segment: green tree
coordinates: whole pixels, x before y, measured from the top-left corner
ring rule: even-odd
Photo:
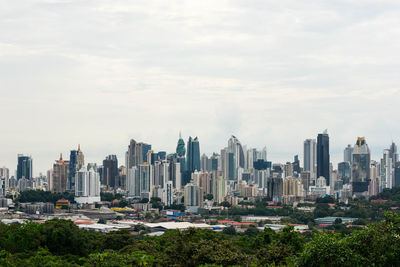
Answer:
[[[204,199],[207,200],[213,200],[213,194],[208,194],[204,196]]]

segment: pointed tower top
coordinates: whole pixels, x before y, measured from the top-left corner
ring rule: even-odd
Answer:
[[[179,131],[179,139],[182,139],[181,135],[181,131]]]
[[[80,146],[80,144],[78,144],[78,151],[80,152],[81,151]]]
[[[63,153],[60,153],[60,157],[59,161],[62,162],[63,161],[62,154]]]

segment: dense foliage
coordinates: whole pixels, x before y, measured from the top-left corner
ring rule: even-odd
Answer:
[[[378,223],[372,223],[363,229],[354,231],[344,236],[335,233],[317,232],[311,236],[305,237],[296,232],[290,227],[286,227],[283,231],[276,233],[268,228],[263,231],[259,231],[255,228],[250,228],[243,233],[239,233],[232,227],[227,228],[222,232],[200,229],[191,229],[184,231],[169,231],[160,237],[133,236],[128,232],[124,231],[102,234],[81,230],[71,222],[57,219],[48,221],[42,224],[32,223],[5,225],[0,225],[0,266],[187,266],[211,265],[216,266],[261,266],[272,265],[309,266],[400,266],[400,217],[395,213],[387,213],[385,220]]]
[[[74,195],[72,194],[67,193],[67,192],[62,194],[58,193],[52,193],[48,191],[38,190],[26,190],[21,192],[20,196],[18,197],[18,201],[22,203],[33,202],[50,202],[55,204],[59,199],[66,199],[72,202],[74,201]]]

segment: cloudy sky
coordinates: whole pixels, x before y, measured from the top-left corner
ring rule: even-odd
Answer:
[[[297,154],[302,155],[303,139],[313,138],[327,127],[330,135],[331,153],[334,163],[342,160],[343,149],[348,143],[354,144],[357,136],[365,136],[375,159],[379,158],[384,148],[389,146],[392,140],[400,142],[399,104],[400,100],[400,0],[348,0],[210,1],[199,1],[37,0],[25,1],[0,0],[0,165],[16,170],[17,153],[31,154],[34,160],[34,174],[49,170],[61,151],[65,155],[80,143],[88,161],[100,163],[107,154],[117,154],[121,164],[130,138],[151,143],[155,150],[174,151],[180,130],[185,140],[190,135],[199,137],[202,152],[209,154],[225,146],[230,135],[235,134],[245,145],[260,148],[267,145],[269,159],[275,162],[285,162]]]

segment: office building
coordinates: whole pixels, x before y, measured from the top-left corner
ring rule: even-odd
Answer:
[[[338,165],[338,179],[341,179],[343,182],[343,184],[347,184],[350,183],[351,176],[351,172],[350,161],[346,161],[344,162],[340,162]]]
[[[149,144],[144,143],[140,142],[138,143],[133,139],[131,139],[129,144],[127,153],[126,154],[126,167],[129,169],[134,166],[137,166],[144,163],[149,163],[147,162],[151,160],[149,159],[148,158],[148,153],[151,149],[151,145]]]
[[[185,178],[183,182],[183,184],[185,184],[190,181],[191,174],[196,170],[200,171],[201,169],[200,154],[200,147],[198,137],[195,137],[193,140],[192,137],[189,137],[187,145],[186,169],[186,173]]]
[[[105,186],[110,189],[114,188],[116,184],[116,180],[119,174],[117,156],[115,155],[108,155],[104,161],[103,159],[103,181],[102,181]]]
[[[344,150],[344,162],[349,162],[351,165],[352,159],[353,148],[349,143],[346,148]]]
[[[392,143],[389,150],[390,151],[389,156],[391,159],[392,157],[392,166],[395,166],[398,161],[398,158],[399,156],[397,152],[397,147],[395,143],[393,141]]]
[[[352,164],[351,173],[352,173],[351,177],[353,189],[353,193],[360,193],[368,191],[368,186],[370,179],[370,151],[365,139],[365,137],[358,137],[352,153]]]
[[[304,151],[303,149],[304,155],[304,163],[303,161],[304,167],[304,171],[309,171],[312,179],[316,177],[316,168],[317,164],[316,160],[317,154],[317,147],[316,140],[314,139],[306,139],[304,142]]]
[[[73,190],[74,188],[76,172],[81,169],[84,165],[84,157],[83,153],[80,148],[80,145],[78,145],[78,150],[72,150],[70,153],[70,160],[69,180],[68,182],[69,186],[68,190]]]
[[[186,151],[185,147],[185,143],[181,136],[181,132],[179,135],[179,138],[176,149],[176,153],[178,156],[179,157],[185,157]]]
[[[327,132],[325,129],[325,132],[321,134],[318,134],[317,141],[317,177],[323,177],[327,180],[326,181],[328,187],[330,184],[330,164],[329,143],[329,137]]]
[[[32,177],[32,158],[29,156],[25,156],[21,154],[18,154],[17,176],[17,179],[25,178],[27,179],[31,179]]]

